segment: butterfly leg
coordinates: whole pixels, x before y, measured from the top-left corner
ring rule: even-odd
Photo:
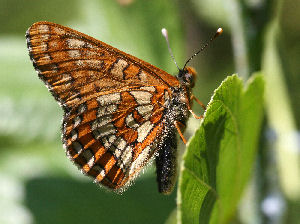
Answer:
[[[197,116],[199,115],[197,115],[190,109],[189,108],[189,112],[192,114],[195,119],[202,119],[203,117],[203,115]]]
[[[191,95],[191,100],[195,100],[204,110],[206,110],[206,106],[197,98],[193,95]]]
[[[177,121],[175,121],[174,124],[181,138],[185,145],[187,142],[181,131],[180,127],[178,126],[181,126],[182,128],[183,124]]]
[[[191,101],[194,100],[205,110],[206,110],[206,106],[198,99],[193,95],[191,95],[190,99]],[[203,117],[203,115],[201,115],[199,116],[194,113],[190,107],[190,105],[188,105],[188,109],[191,114],[192,114],[194,118],[198,119],[202,119]]]

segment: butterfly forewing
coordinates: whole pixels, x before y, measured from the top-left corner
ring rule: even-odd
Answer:
[[[48,22],[38,22],[31,26],[26,33],[29,52],[31,58],[40,78],[44,81],[50,91],[63,108],[65,112],[63,124],[63,141],[69,157],[84,173],[94,178],[98,182],[112,189],[121,189],[133,179],[152,157],[157,149],[157,144],[160,140],[164,127],[165,106],[168,105],[172,92],[169,87],[179,86],[179,81],[174,77],[156,67],[93,38],[72,29]]]
[[[177,79],[162,70],[143,61],[84,34],[66,27],[60,25],[47,22],[39,22],[32,25],[27,32],[27,42],[31,58],[40,77],[45,83],[56,99],[62,104],[65,109],[78,105],[93,96],[93,94],[105,91],[111,91],[115,89],[135,85],[142,86],[142,85],[175,86],[179,84]]]

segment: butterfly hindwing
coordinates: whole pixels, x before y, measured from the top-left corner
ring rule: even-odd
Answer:
[[[95,180],[112,189],[121,189],[125,186],[133,179],[152,157],[157,150],[157,142],[160,138],[164,126],[163,119],[164,110],[163,105],[169,100],[167,90],[163,88],[147,86],[137,88],[133,88],[122,91],[107,92],[95,98],[89,100],[69,112],[65,115],[63,129],[63,141],[70,159],[79,166],[83,173],[93,177]]]

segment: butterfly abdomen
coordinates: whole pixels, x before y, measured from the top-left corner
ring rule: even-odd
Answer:
[[[158,145],[158,152],[156,158],[156,168],[158,187],[159,192],[166,194],[169,194],[173,190],[175,183],[177,175],[177,130],[175,126],[175,122],[179,122],[184,131],[187,120],[189,116],[187,104],[183,97],[187,95],[185,87],[177,87],[172,89],[172,96],[168,105],[165,112],[164,121],[164,128],[161,139]]]

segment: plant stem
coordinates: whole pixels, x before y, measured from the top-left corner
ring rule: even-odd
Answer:
[[[245,21],[243,17],[243,7],[240,0],[228,0],[224,5],[228,12],[228,19],[231,27],[232,43],[234,56],[235,66],[238,73],[244,80],[244,82],[248,78],[250,74],[249,62],[248,53],[249,55],[247,44],[247,40],[245,28],[246,28],[245,23]]]

